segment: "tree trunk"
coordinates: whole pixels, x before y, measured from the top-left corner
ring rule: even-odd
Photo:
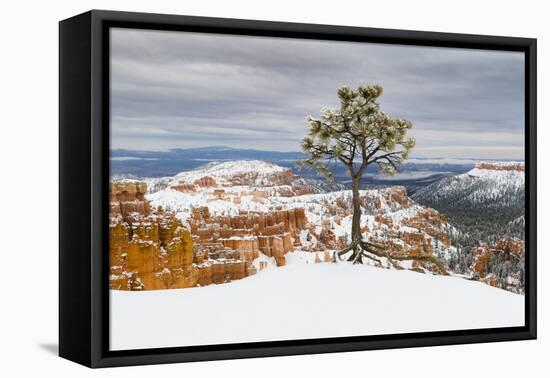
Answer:
[[[353,205],[352,231],[352,241],[357,241],[355,240],[361,239],[361,218],[360,195],[359,191],[360,185],[360,177],[352,177],[352,191],[353,197],[352,201]]]
[[[352,242],[360,241],[362,237],[361,232],[361,218],[360,195],[359,190],[360,186],[360,182],[361,176],[352,176],[352,202],[353,206],[352,229]],[[362,263],[362,259],[358,254],[362,253],[359,243],[354,249],[352,254],[347,261],[350,261]]]

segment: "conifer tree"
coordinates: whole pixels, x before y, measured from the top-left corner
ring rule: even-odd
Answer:
[[[389,256],[382,247],[361,239],[361,212],[360,189],[361,180],[370,165],[377,166],[380,172],[391,175],[397,173],[401,164],[407,159],[410,151],[415,145],[415,139],[406,135],[413,126],[409,120],[391,117],[381,110],[379,99],[383,91],[381,86],[363,85],[354,90],[344,85],[336,91],[341,105],[336,109],[322,108],[319,118],[307,117],[308,133],[303,139],[301,146],[307,157],[297,162],[300,167],[315,168],[320,175],[328,179],[333,179],[333,167],[337,164],[342,164],[346,167],[352,183],[353,216],[352,220],[351,243],[344,249],[336,253],[337,258],[348,252],[353,251],[348,260],[361,264],[364,257],[375,259],[364,252],[368,251],[374,255],[386,257],[393,264],[395,259],[400,260],[405,258]],[[445,270],[439,262],[440,269]]]

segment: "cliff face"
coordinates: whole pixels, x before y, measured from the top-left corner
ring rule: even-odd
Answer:
[[[217,273],[211,281],[205,278],[204,267],[194,263],[194,243],[191,234],[175,216],[173,212],[166,212],[161,209],[150,210],[149,202],[144,198],[147,188],[142,182],[121,182],[111,184],[110,245],[109,255],[110,263],[110,288],[121,290],[151,290],[192,287],[197,285],[242,278],[247,275],[245,261],[236,256],[232,259],[225,260],[218,263]],[[219,266],[227,267],[227,274]]]
[[[145,200],[145,195],[147,191],[147,186],[145,183],[134,181],[123,181],[121,182],[115,182],[110,184],[110,194],[111,214],[120,214],[124,218],[128,218],[131,213],[135,213],[148,214],[150,210],[148,201]]]
[[[500,163],[482,162],[478,162],[475,164],[475,168],[480,169],[499,171],[512,171],[523,172],[525,171],[525,167],[524,163]]]
[[[313,190],[295,177],[290,169],[279,172],[276,172],[266,175],[261,172],[243,172],[231,177],[225,177],[220,185],[214,178],[207,176],[203,176],[197,179],[189,178],[182,178],[170,184],[167,188],[186,193],[193,193],[205,188],[216,188],[217,194],[220,198],[224,198],[228,196],[235,197],[237,201],[243,196],[251,194],[258,196],[277,195],[285,197],[290,197],[307,194],[312,194]],[[248,186],[256,189],[250,192],[242,192],[235,193],[229,188],[236,187]]]
[[[416,191],[412,197],[418,203],[444,211],[452,220],[453,214],[467,211],[484,222],[493,223],[500,221],[484,209],[501,208],[510,214],[512,218],[516,218],[524,214],[525,184],[524,163],[496,162],[479,162],[473,169],[463,174],[445,178]]]
[[[193,208],[187,229],[173,212],[151,208],[149,201],[145,199],[146,186],[143,182],[125,181],[111,183],[110,246],[110,288],[120,290],[151,290],[194,287],[227,282],[255,274],[257,270],[252,263],[259,255],[260,250],[265,256],[273,257],[278,267],[285,265],[285,254],[292,250],[299,233],[307,224],[304,209],[276,210],[266,213],[247,213],[234,216],[210,216],[208,207]],[[210,186],[212,181],[200,179],[194,185]]]
[[[490,245],[485,243],[471,249],[473,259],[470,268],[478,276],[480,281],[484,282],[492,286],[498,286],[498,282],[496,272],[503,276],[503,271],[492,270],[495,265],[499,269],[508,269],[504,275],[506,276],[505,289],[514,291],[523,287],[523,272],[513,269],[514,264],[523,261],[525,257],[525,246],[523,240],[502,236],[494,243]],[[500,264],[494,264],[496,260],[500,260]]]
[[[248,172],[238,173],[232,176],[229,181],[230,185],[234,186],[251,185],[249,186],[260,185],[278,186],[285,185],[290,185],[295,179],[291,169],[286,169],[276,172],[272,172],[268,174],[264,174],[260,171],[252,172]]]
[[[119,201],[123,202],[140,201],[144,201],[144,197],[147,190],[147,186],[145,183],[137,181],[127,180],[126,181],[114,182],[110,183],[110,201],[115,202]]]
[[[208,246],[215,243],[238,252],[244,261],[251,262],[258,257],[260,252],[269,257],[274,257],[278,266],[285,265],[285,254],[293,250],[295,241],[299,240],[299,232],[306,227],[307,222],[304,209],[300,208],[288,210],[275,210],[267,213],[251,212],[241,214],[234,216],[210,216],[207,206],[192,209],[192,217],[188,220],[192,234],[197,236],[196,244],[199,251],[204,245]]]
[[[513,256],[517,259],[523,259],[525,256],[525,244],[523,240],[503,236],[497,240],[494,244],[493,248],[496,250],[501,251],[507,255]]]
[[[437,239],[446,246],[450,245],[448,233],[444,230],[448,220],[436,210],[428,208],[429,209],[423,209],[419,211],[413,216],[404,219],[403,224],[409,227],[414,228],[432,237]]]
[[[228,162],[208,164],[193,171],[183,172],[177,175],[172,183],[194,184],[203,187],[210,187],[219,186],[223,187],[238,186],[253,186],[257,187],[266,186],[275,186],[290,185],[297,179],[291,169],[282,167],[262,161],[228,161]]]
[[[403,207],[409,207],[409,200],[408,196],[407,191],[404,186],[396,186],[394,187],[388,188],[380,190],[381,196],[373,199],[366,197],[374,202],[377,209],[381,209],[384,204],[388,206],[393,206],[397,205]]]
[[[482,278],[487,274],[492,272],[489,267],[489,260],[494,256],[498,256],[506,260],[514,259],[519,260],[525,258],[525,246],[523,240],[501,236],[495,243],[491,245],[484,243],[477,247],[472,248],[473,261],[471,267],[472,271],[477,272]]]
[[[111,209],[128,209],[128,203],[132,204],[131,211],[112,212],[110,218],[110,248],[109,252],[110,264],[110,288],[120,290],[148,290],[191,287],[196,285],[197,279],[197,269],[192,265],[193,257],[193,242],[190,234],[173,214],[160,209],[151,211],[147,201],[143,198],[129,196],[125,194],[121,196],[112,196]]]

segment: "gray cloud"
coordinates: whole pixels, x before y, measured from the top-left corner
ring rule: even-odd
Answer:
[[[111,134],[112,148],[155,150],[216,145],[290,151],[299,150],[299,141],[306,131],[305,115],[318,115],[323,106],[337,106],[336,89],[343,85],[356,86],[367,83],[380,84],[385,88],[381,104],[390,115],[410,119],[414,125],[412,133],[418,139],[414,156],[523,158],[524,100],[524,61],[521,53],[308,40],[117,29],[113,29],[111,36],[112,107]]]

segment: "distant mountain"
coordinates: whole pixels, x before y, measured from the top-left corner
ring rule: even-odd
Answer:
[[[250,149],[238,149],[221,146],[212,146],[212,147],[181,149],[174,149],[166,151],[145,151],[123,150],[112,150],[110,154],[111,170],[111,175],[129,175],[139,177],[153,177],[172,176],[180,172],[195,169],[211,162],[218,162],[242,160],[260,160],[267,161],[291,168],[295,167],[295,161],[304,157],[302,153],[295,152],[262,151]]]
[[[523,222],[518,221],[524,217],[525,205],[525,180],[524,163],[508,162],[480,162],[471,170],[463,174],[444,178],[425,187],[415,192],[411,198],[421,204],[434,208],[448,216],[452,223],[462,230],[466,238],[465,243],[472,245],[481,240],[485,242],[493,242],[499,235],[504,234],[516,236],[523,238],[524,229]]]
[[[249,186],[260,187],[280,187],[280,190],[290,192],[294,195],[309,193],[321,193],[345,189],[344,185],[328,181],[301,177],[293,173],[292,169],[261,160],[234,160],[236,161],[213,162],[205,164],[196,169],[180,172],[172,177],[150,178],[145,179],[148,185],[149,193],[153,193],[168,188],[185,191],[194,190],[198,187],[213,187],[217,186],[224,187]]]
[[[165,151],[112,150],[110,158],[111,168],[111,178],[136,178],[173,176],[181,172],[196,169],[212,162],[222,162],[242,160],[259,160],[269,162],[290,169],[305,179],[321,179],[314,170],[297,170],[296,161],[306,156],[300,152],[263,151],[251,149],[240,149],[223,146],[212,146],[202,148],[176,149]],[[404,185],[410,193],[444,177],[463,173],[473,168],[475,161],[468,159],[414,158],[407,161],[401,168],[401,173],[391,177],[380,175],[376,167],[370,166],[363,181],[363,186],[372,187],[395,185]],[[349,177],[346,167],[337,164],[333,169],[336,182],[345,184],[349,182]]]
[[[478,207],[489,208],[516,207],[523,208],[524,194],[524,184],[525,176],[523,163],[515,163],[478,163],[475,168],[464,174],[444,178],[416,192],[412,198],[422,203],[428,203],[435,206],[448,206],[464,208]]]
[[[254,185],[258,186],[279,184],[280,185],[286,185],[295,180],[290,169],[279,166],[275,164],[259,160],[236,160],[238,161],[214,162],[207,164],[196,170],[181,172],[175,176],[176,181],[187,182],[193,182],[204,177],[209,177],[216,181],[218,185],[226,186],[247,185]]]

